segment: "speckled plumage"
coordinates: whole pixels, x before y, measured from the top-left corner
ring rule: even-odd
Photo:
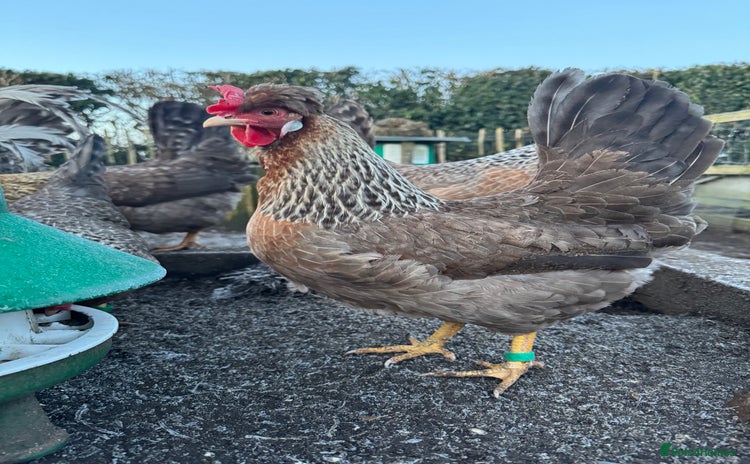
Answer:
[[[510,191],[527,185],[535,177],[538,167],[538,157],[535,145],[529,145],[508,151],[466,160],[427,165],[412,165],[394,164],[395,168],[414,185],[440,198],[458,200]]]
[[[374,122],[367,111],[356,101],[349,99],[341,99],[325,109],[325,113],[334,118],[348,125],[357,132],[358,135],[371,147],[375,147]]]
[[[72,157],[55,171],[45,186],[38,191],[16,201],[9,206],[10,210],[28,218],[105,245],[156,262],[149,252],[147,244],[138,234],[131,230],[127,220],[112,202],[107,193],[102,176],[105,169],[104,162],[106,151],[105,141],[98,136],[88,136],[81,141]]]
[[[390,163],[394,168],[416,186],[442,199],[462,199],[493,194],[513,190],[528,184],[536,174],[538,166],[538,158],[534,144],[508,151],[482,157],[458,161],[427,165],[413,165]],[[374,124],[366,110],[354,100],[343,99],[324,110],[326,114],[343,122],[349,126],[371,147],[375,146]]]
[[[537,90],[529,110],[529,122],[540,157],[539,174],[528,186],[511,192],[458,201],[442,200],[417,188],[376,155],[350,128],[311,108],[302,129],[258,151],[268,176],[259,181],[260,207],[248,225],[248,240],[255,255],[289,279],[355,307],[376,311],[435,317],[448,321],[472,323],[507,333],[528,333],[582,313],[598,309],[630,293],[649,278],[651,257],[662,250],[686,245],[704,224],[692,216],[691,184],[714,161],[723,143],[707,135],[711,126],[698,106],[690,104],[686,95],[663,84],[616,73],[585,80],[581,71],[568,70],[551,75]]]

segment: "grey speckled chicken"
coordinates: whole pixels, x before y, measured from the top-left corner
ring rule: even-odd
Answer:
[[[54,172],[45,186],[38,191],[16,201],[9,206],[11,211],[33,220],[137,256],[156,262],[149,252],[148,247],[144,239],[131,229],[126,218],[112,202],[107,192],[102,175],[105,169],[104,160],[107,146],[101,136],[89,135],[80,142],[71,158]]]
[[[208,117],[201,106],[186,102],[164,101],[156,104],[149,110],[149,123],[158,152],[157,160],[131,165],[110,167],[104,177],[112,199],[121,209],[134,229],[159,234],[173,232],[186,232],[185,239],[178,245],[156,249],[160,251],[178,250],[194,245],[199,231],[223,222],[242,196],[240,189],[258,178],[249,171],[252,165],[240,152],[226,128],[203,128],[202,123]]]
[[[258,181],[259,205],[248,226],[248,242],[255,255],[285,277],[347,304],[381,314],[398,314],[438,318],[453,325],[432,340],[403,347],[366,349],[363,353],[417,350],[418,355],[444,351],[443,342],[452,335],[450,328],[470,323],[514,336],[503,364],[483,363],[485,370],[439,373],[454,376],[486,376],[502,379],[494,392],[497,397],[536,364],[532,349],[537,330],[601,308],[627,295],[650,279],[653,257],[688,243],[706,224],[691,214],[694,204],[690,196],[694,182],[715,160],[724,143],[708,135],[712,125],[685,94],[664,84],[621,74],[608,74],[586,80],[582,71],[570,69],[550,75],[536,90],[527,115],[539,157],[539,172],[531,183],[514,191],[462,200],[444,200],[418,188],[376,154],[348,126],[324,114],[316,92],[305,88],[264,83],[240,94],[231,86],[217,86],[224,98],[207,110],[215,116],[204,125],[230,125],[233,136],[244,145],[258,147],[259,159],[267,175]]]

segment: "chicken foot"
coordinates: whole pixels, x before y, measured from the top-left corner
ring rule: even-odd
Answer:
[[[536,336],[536,332],[512,337],[510,351],[506,354],[506,358],[512,358],[514,354],[531,355],[532,360],[526,361],[507,361],[503,363],[496,364],[480,361],[475,362],[486,369],[467,371],[440,371],[424,374],[423,375],[430,376],[453,377],[490,377],[502,380],[493,391],[493,395],[498,398],[525,373],[529,368],[536,367],[544,367],[544,363],[533,360],[533,353],[532,348]]]
[[[410,359],[433,353],[442,355],[451,361],[456,359],[455,354],[444,348],[445,342],[461,330],[465,324],[456,322],[445,322],[427,339],[420,341],[413,337],[409,337],[410,345],[399,345],[380,347],[373,347],[361,348],[349,351],[345,354],[371,354],[386,353],[403,352],[404,354],[393,356],[385,362],[385,367],[390,367],[399,362]]]
[[[196,241],[199,231],[195,231],[193,232],[188,232],[183,239],[179,244],[173,246],[169,246],[159,247],[153,249],[150,251],[157,252],[161,252],[176,251],[190,248],[191,247],[203,247]]]

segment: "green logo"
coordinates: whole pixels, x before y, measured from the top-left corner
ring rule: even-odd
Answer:
[[[675,456],[685,457],[692,456],[736,456],[736,451],[731,449],[720,449],[698,448],[691,449],[685,448],[674,448],[671,442],[664,442],[660,448],[660,454],[662,457]]]

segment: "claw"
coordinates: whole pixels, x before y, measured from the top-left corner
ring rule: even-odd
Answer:
[[[523,362],[509,362],[498,364],[481,361],[474,362],[485,369],[466,371],[438,371],[429,373],[421,374],[423,376],[450,377],[489,377],[502,380],[493,391],[493,395],[498,398],[524,374],[530,368],[539,368],[544,367],[544,363],[539,361]]]
[[[443,347],[444,341],[438,342],[431,340],[419,341],[413,337],[409,337],[410,345],[399,345],[380,347],[376,347],[360,348],[346,352],[346,354],[378,354],[400,352],[404,353],[392,357],[385,362],[385,367],[389,368],[402,361],[418,357],[429,354],[440,354],[450,361],[455,361],[456,355]]]
[[[345,354],[378,354],[399,352],[403,352],[403,354],[392,357],[385,362],[385,367],[389,368],[402,361],[422,356],[428,354],[439,354],[451,361],[455,361],[456,357],[454,353],[444,348],[445,342],[459,331],[465,325],[461,323],[445,322],[438,330],[422,342],[411,336],[409,338],[410,345],[400,345],[381,347],[362,348],[349,351]]]

